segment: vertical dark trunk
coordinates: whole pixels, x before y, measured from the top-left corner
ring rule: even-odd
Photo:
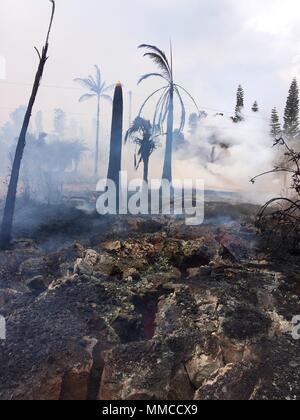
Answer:
[[[5,249],[9,247],[11,241],[13,221],[14,215],[17,191],[18,184],[21,164],[25,146],[26,144],[26,137],[33,108],[43,74],[45,65],[47,60],[48,42],[53,20],[55,9],[55,2],[51,0],[52,4],[52,14],[45,44],[42,51],[42,55],[39,54],[40,61],[35,78],[31,95],[27,108],[18,142],[15,154],[6,200],[4,211],[0,240],[0,247]]]
[[[108,172],[107,178],[111,180],[115,183],[117,190],[117,206],[119,202],[119,174],[121,170],[122,141],[123,121],[123,93],[122,86],[119,82],[115,89],[113,103],[112,124],[111,131],[110,152]]]
[[[147,183],[148,183],[148,179],[149,165],[149,156],[147,156],[146,158],[145,156],[144,163],[143,180]]]
[[[164,163],[162,179],[169,180],[167,181],[172,182],[172,152],[173,142],[174,120],[174,87],[171,87],[170,96],[170,100],[168,114],[167,125],[166,146]]]
[[[23,170],[23,177],[24,191],[23,200],[24,198],[24,203],[27,204],[30,202],[31,195],[30,184],[30,180],[27,166],[24,165]]]
[[[99,160],[100,134],[100,96],[98,96],[97,101],[97,120],[96,137],[96,141],[95,160],[95,166],[94,173],[95,179],[98,179],[99,175]]]

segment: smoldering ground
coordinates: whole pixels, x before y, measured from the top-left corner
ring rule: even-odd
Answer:
[[[252,202],[258,204],[262,203],[267,197],[280,192],[282,180],[270,176],[267,183],[263,182],[252,185],[248,182],[253,176],[272,167],[276,154],[269,133],[268,123],[260,114],[252,116],[235,125],[228,116],[212,115],[202,118],[195,133],[190,133],[187,126],[185,133],[185,141],[174,152],[174,179],[203,179],[206,187],[206,201]],[[49,160],[49,150],[45,147],[45,153],[39,149],[38,153],[42,155],[37,159],[37,149],[31,145],[38,140],[29,135],[19,192],[20,198],[24,193],[24,174],[26,182],[26,163],[31,162],[30,169],[31,198],[34,202],[34,217],[32,213],[32,205],[21,201],[18,206],[16,217],[16,231],[21,235],[37,235],[41,228],[53,223],[57,228],[64,226],[67,216],[67,212],[70,206],[79,212],[70,217],[77,226],[74,232],[85,231],[87,224],[77,223],[82,217],[86,219],[94,217],[96,212],[96,198],[92,196],[97,186],[85,182],[93,169],[93,159],[90,151],[83,151],[78,171],[74,176],[74,161],[63,152],[67,149],[56,142],[55,155],[60,157],[58,161]],[[150,178],[161,177],[164,148],[164,137],[160,137],[160,148],[152,156],[150,162]],[[134,146],[129,144],[124,147],[122,167],[127,169],[129,180],[139,177],[140,173],[134,170],[133,161]],[[2,142],[2,157],[5,163],[2,167],[2,175],[8,175],[10,162],[9,158],[11,147]],[[55,234],[52,227],[49,237],[55,236],[54,244],[61,242],[63,234]],[[102,156],[101,173],[106,173],[107,157],[105,152]],[[82,199],[81,204],[69,201],[71,197]],[[232,220],[222,213],[218,220]],[[55,222],[56,215],[64,223]],[[49,166],[54,170],[53,175],[49,174]],[[47,144],[55,142],[50,136]],[[104,138],[104,149],[109,140]],[[5,181],[1,186],[5,194]],[[35,166],[38,159],[39,165]]]

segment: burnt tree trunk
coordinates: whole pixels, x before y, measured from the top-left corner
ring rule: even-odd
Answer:
[[[149,166],[149,156],[147,156],[146,158],[145,156],[144,163],[143,178],[144,182],[148,183]]]
[[[99,174],[99,169],[100,149],[100,97],[98,94],[97,103],[97,118],[96,139],[95,161],[95,165],[94,174],[96,180],[98,180]]]
[[[114,95],[113,104],[112,124],[111,131],[110,152],[108,172],[107,179],[114,181],[117,191],[117,209],[119,202],[119,177],[121,169],[122,144],[123,130],[123,91],[122,86],[119,82],[116,86]]]
[[[39,65],[36,74],[30,99],[27,108],[18,142],[15,154],[5,205],[1,231],[0,240],[0,247],[4,249],[8,248],[10,246],[15,208],[18,183],[22,159],[26,143],[26,137],[33,108],[43,74],[45,65],[48,57],[47,57],[49,42],[49,38],[55,11],[55,0],[50,0],[52,4],[52,12],[48,31],[45,44],[41,55],[37,50],[39,57]]]
[[[174,87],[172,87],[170,93],[170,98],[168,114],[167,125],[166,146],[164,163],[162,179],[169,181],[171,184],[172,180],[172,156],[173,142],[174,120]]]

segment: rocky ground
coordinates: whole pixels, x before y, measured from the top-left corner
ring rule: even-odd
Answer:
[[[22,239],[15,242],[14,250],[0,253],[0,313],[7,319],[7,341],[0,341],[0,399],[94,400],[99,399],[118,400],[223,400],[300,399],[300,341],[292,339],[292,317],[300,314],[299,257],[290,255],[273,259],[260,250],[256,233],[249,217],[232,208],[237,216],[225,225],[214,223],[197,227],[186,227],[183,221],[172,219],[109,218],[102,221],[102,234],[96,231],[58,251],[46,249],[36,241]]]

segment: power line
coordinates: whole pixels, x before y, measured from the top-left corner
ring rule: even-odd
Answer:
[[[81,88],[69,86],[50,85],[47,85],[41,84],[40,87],[43,88],[61,89],[74,90],[82,90]],[[13,82],[4,81],[0,80],[0,84],[3,84],[21,86],[32,87],[32,84],[29,83]]]
[[[71,115],[75,115],[87,117],[91,117],[91,114],[89,113],[69,112],[71,111],[65,110],[66,114]],[[16,107],[4,107],[0,106],[0,110],[1,109],[9,111],[13,111],[17,109]],[[51,109],[42,109],[43,113],[53,113],[55,108]],[[108,111],[106,112],[102,112],[102,115],[107,116],[111,115],[112,114]]]
[[[222,114],[226,114],[231,117],[233,116],[233,112],[229,111],[225,111],[220,109],[207,107],[208,106],[200,106],[199,104],[199,108],[204,111],[209,111],[218,113]],[[41,84],[41,88],[60,89],[71,90],[75,90],[79,91],[83,89],[78,87],[53,85],[45,85]],[[33,85],[29,83],[16,82],[12,82],[0,80],[0,85],[2,84],[31,87]],[[253,115],[248,114],[244,114],[245,117],[269,122],[269,119],[265,117],[260,117]],[[87,115],[89,114],[74,113],[70,113],[68,114],[79,115]],[[9,108],[0,107],[2,109],[7,109]],[[132,97],[132,92],[130,91],[131,95],[131,99]],[[192,108],[187,106],[186,106],[186,108]]]

